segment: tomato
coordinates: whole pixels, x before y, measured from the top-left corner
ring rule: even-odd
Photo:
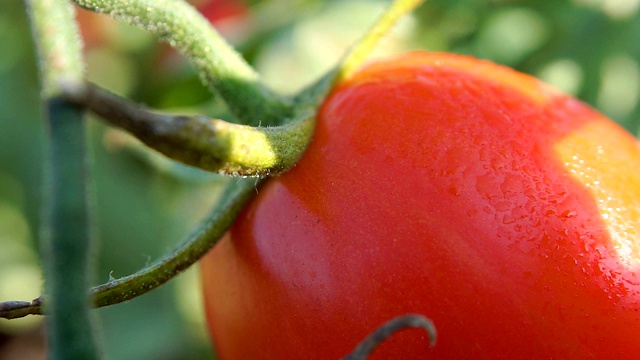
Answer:
[[[337,359],[349,353],[364,337],[388,319],[408,313],[420,313],[433,320],[438,332],[438,343],[429,350],[427,333],[417,329],[405,330],[391,337],[374,352],[372,359],[435,359],[480,358],[535,359],[636,358],[640,352],[640,244],[640,147],[634,137],[586,105],[559,92],[533,78],[494,64],[462,56],[414,52],[367,66],[333,90],[319,111],[317,132],[309,149],[294,169],[267,182],[220,243],[201,261],[207,318],[213,341],[222,359]]]
[[[248,7],[241,0],[204,0],[196,2],[196,7],[212,24],[217,25],[222,21],[227,20],[230,18],[246,16],[249,11]]]
[[[76,18],[83,41],[83,44],[86,49],[92,49],[100,46],[109,40],[113,35],[116,30],[116,24],[108,18],[101,14],[96,13],[80,8],[76,8]]]

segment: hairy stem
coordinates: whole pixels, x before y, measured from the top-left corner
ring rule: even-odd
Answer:
[[[67,0],[26,0],[41,67],[40,71],[45,105],[44,116],[48,132],[47,155],[49,161],[45,173],[46,178],[42,235],[43,260],[45,267],[45,293],[48,299],[45,311],[51,317],[47,323],[49,354],[49,359],[99,359],[99,353],[93,330],[93,318],[89,311],[89,286],[93,272],[90,255],[93,237],[91,228],[86,159],[85,123],[83,119],[83,109],[59,97],[60,93],[59,85],[63,80],[81,81],[84,73],[80,41],[72,7]]]
[[[334,86],[340,82],[350,77],[362,64],[378,43],[393,27],[399,20],[412,11],[424,2],[424,0],[394,0],[390,5],[359,41],[354,44],[336,68],[326,74],[309,87],[296,96],[294,103],[306,105],[310,108],[317,108]]]
[[[334,84],[344,80],[352,75],[360,66],[374,49],[378,43],[392,28],[397,22],[424,2],[424,0],[394,0],[389,7],[349,52],[344,58],[339,67],[333,80]]]
[[[139,105],[110,93],[90,84],[77,86],[66,84],[66,95],[69,99],[88,108],[112,124],[129,132],[150,147],[173,159],[204,170],[235,176],[256,176],[261,177],[278,174],[295,165],[310,141],[316,120],[310,115],[298,121],[275,127],[254,127],[230,123],[222,120],[205,118],[201,116],[183,116],[169,115],[150,112]]]
[[[362,360],[367,359],[376,348],[392,335],[397,332],[409,328],[418,328],[423,329],[429,334],[429,347],[433,347],[436,341],[437,335],[435,327],[432,321],[421,315],[415,314],[410,314],[394,318],[381,326],[368,336],[355,348],[353,352],[342,359],[345,360]]]
[[[76,80],[65,82],[64,93],[68,100],[88,107],[115,125],[129,131],[158,150],[170,146],[180,149],[181,156],[169,151],[167,155],[183,162],[221,172],[247,176],[262,176],[276,173],[293,165],[308,142],[314,125],[314,119],[300,114],[313,114],[334,84],[349,76],[371,50],[380,37],[403,15],[421,3],[421,0],[396,0],[373,27],[372,34],[366,35],[346,56],[345,64],[335,69],[295,98],[297,119],[287,126],[260,128],[243,127],[200,117],[171,116],[150,113],[140,106],[91,86],[86,87]],[[259,125],[284,124],[292,121],[294,117],[288,103],[262,86],[257,76],[196,11],[181,1],[163,0],[72,0],[81,6],[122,19],[146,29],[172,44],[189,57],[208,83],[223,96],[245,124]],[[209,250],[224,233],[253,193],[258,180],[241,179],[227,184],[226,197],[219,202],[198,229],[181,245],[165,258],[135,274],[92,288],[94,306],[106,306],[128,300],[147,292],[164,283],[195,262]],[[0,318],[13,318],[43,313],[44,297],[28,302],[15,301],[0,303]],[[394,320],[372,335],[374,346],[399,329],[407,327],[422,327],[428,330],[435,342],[435,331],[424,322],[412,317]],[[263,161],[243,148],[254,142],[258,144],[256,148],[275,154]],[[248,163],[260,163],[257,168],[233,167],[246,162],[238,160],[244,156],[250,159]],[[245,151],[245,155],[230,155],[233,150]],[[212,144],[210,139],[234,145]],[[226,161],[236,165],[218,167]],[[278,158],[287,159],[277,166]],[[291,118],[283,118],[283,114],[289,114]]]
[[[185,1],[167,0],[72,0],[78,5],[89,10],[102,13],[137,26],[151,33],[172,46],[187,57],[198,72],[205,84],[224,99],[232,112],[244,125],[278,125],[284,123],[290,115],[291,109],[287,99],[276,94],[262,83],[257,74],[231,46],[221,37],[204,17]]]
[[[196,262],[213,247],[231,225],[237,215],[256,191],[256,179],[238,179],[228,181],[224,189],[224,195],[201,223],[182,244],[177,247],[169,254],[148,267],[134,274],[118,279],[114,279],[104,284],[95,287],[91,290],[94,307],[103,307],[123,302],[134,298],[152,290],[165,283]],[[42,297],[29,302],[21,302],[17,301],[0,303],[0,317],[9,319],[32,315],[42,314],[44,299]]]
[[[88,187],[87,183],[85,127],[81,108],[58,98],[46,101],[50,132],[48,177],[50,193],[45,206],[45,227],[42,234],[44,244],[45,280],[45,293],[49,299],[45,309],[51,320],[47,323],[52,359],[91,359],[98,358],[97,348],[92,330],[93,326],[92,315],[88,312],[89,304],[88,291],[93,273],[92,262],[90,258],[93,237],[90,221],[90,211],[88,203]]]

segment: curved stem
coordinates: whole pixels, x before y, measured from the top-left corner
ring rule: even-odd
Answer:
[[[207,216],[184,242],[163,258],[146,268],[138,272],[120,279],[115,279],[105,284],[97,286],[92,289],[94,304],[97,308],[115,304],[129,300],[150,291],[163,284],[196,262],[212,248],[230,227],[237,215],[256,192],[257,183],[255,179],[238,179],[229,181],[223,190],[223,196],[216,204]]]
[[[343,59],[333,80],[334,84],[338,83],[351,76],[361,65],[375,48],[378,43],[392,28],[399,20],[423,3],[426,0],[395,0],[382,15],[356,44]]]
[[[351,76],[361,65],[379,42],[393,27],[400,19],[422,4],[426,0],[394,0],[384,12],[359,41],[354,44],[336,68],[326,74],[306,89],[296,96],[294,103],[306,105],[311,108],[316,108],[324,99],[330,90],[337,84]]]
[[[93,85],[68,83],[64,86],[66,96],[71,100],[91,110],[111,123],[131,133],[147,145],[173,159],[205,170],[233,176],[255,176],[262,177],[278,174],[287,170],[295,164],[311,139],[315,123],[314,117],[307,116],[297,121],[274,127],[254,127],[226,122],[222,120],[206,118],[201,116],[181,116],[152,113],[137,104],[107,92]]]
[[[259,125],[281,124],[288,122],[282,115],[289,114],[289,104],[262,86],[256,75],[215,32],[198,13],[183,2],[167,0],[72,0],[78,4],[95,11],[109,13],[112,17],[124,19],[148,30],[170,43],[188,56],[202,73],[207,83],[217,90],[246,124]],[[94,306],[107,306],[134,298],[164,283],[196,261],[208,251],[224,233],[253,193],[258,180],[240,179],[227,185],[227,196],[219,202],[199,228],[180,246],[163,259],[138,273],[92,288]],[[173,127],[175,138],[169,140],[186,148],[185,153],[198,150],[190,150],[189,137],[202,130],[215,137],[220,134],[201,118],[175,117],[153,114],[112,95],[99,93],[93,100],[81,90],[67,90],[67,96],[90,107],[118,126],[131,128],[142,133],[156,127]],[[313,113],[335,83],[349,76],[371,50],[379,38],[403,15],[422,2],[421,0],[396,0],[372,28],[373,33],[364,37],[346,56],[345,65],[338,67],[295,98],[296,114]],[[424,327],[435,342],[435,331],[426,319],[416,320],[419,315],[409,317],[394,320],[373,334],[367,348],[371,348],[371,340],[376,345],[397,330],[407,327]],[[0,302],[0,318],[12,318],[42,313],[43,297],[30,302]],[[261,133],[272,140],[262,141],[273,145],[279,142],[288,143],[293,141],[286,136],[278,139],[277,131],[288,132],[286,126],[235,132],[239,142],[249,143],[241,134]],[[296,116],[303,119],[292,122],[290,126],[300,128],[298,143],[306,145],[314,125],[313,118]],[[275,149],[275,154],[291,152],[283,158],[297,159],[305,146]],[[205,145],[205,153],[211,144],[196,136],[194,149]],[[264,173],[248,171],[243,175],[263,175],[281,169],[277,166]],[[115,122],[113,113],[119,113],[122,118]],[[250,101],[253,96],[260,101]],[[209,160],[202,158],[196,162]]]
[[[225,186],[223,198],[219,201],[201,223],[182,244],[178,246],[170,253],[150,266],[131,275],[118,279],[114,279],[104,284],[95,287],[91,289],[94,307],[103,307],[127,301],[150,291],[165,283],[200,259],[207,251],[213,247],[231,225],[236,216],[256,191],[256,179],[240,179],[229,181]],[[16,301],[0,303],[0,318],[12,319],[29,315],[42,315],[45,298],[41,297],[30,302],[20,302]]]
[[[172,46],[187,57],[198,72],[204,83],[213,91],[217,92],[226,102],[232,112],[243,123],[249,125],[279,125],[290,116],[291,108],[288,100],[276,94],[262,83],[256,73],[234,49],[221,37],[204,17],[185,1],[165,0],[72,0],[78,5],[86,9],[101,13],[137,26],[151,33]]]
[[[422,315],[416,314],[407,314],[409,315],[400,316],[393,319],[384,324],[368,336],[355,348],[353,352],[342,359],[347,360],[364,360],[382,343],[392,335],[397,332],[409,328],[418,328],[423,329],[429,334],[429,347],[435,346],[437,335],[435,327],[432,321]]]

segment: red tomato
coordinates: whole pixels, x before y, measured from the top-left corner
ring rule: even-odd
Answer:
[[[466,57],[416,52],[370,65],[333,90],[319,112],[317,134],[302,160],[290,172],[268,181],[227,234],[201,263],[208,323],[216,348],[222,359],[337,359],[349,353],[367,334],[387,320],[406,313],[420,313],[435,321],[439,342],[430,350],[424,330],[404,330],[379,347],[372,359],[437,359],[478,358],[535,359],[637,358],[640,353],[640,250],[640,148],[635,138],[581,102],[564,95],[533,78],[497,65]]]
[[[202,0],[200,1],[191,1],[196,3],[196,8],[214,25],[222,21],[230,18],[247,16],[249,9],[241,0]]]
[[[116,23],[111,19],[102,14],[95,13],[81,8],[76,8],[76,18],[83,41],[83,45],[87,49],[98,47],[105,43],[112,36],[116,29]]]

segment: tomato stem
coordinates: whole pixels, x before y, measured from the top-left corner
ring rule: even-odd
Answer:
[[[429,347],[435,346],[437,335],[436,328],[431,320],[419,314],[409,314],[394,318],[381,326],[368,336],[355,348],[353,352],[342,359],[347,360],[364,360],[382,343],[392,335],[397,332],[409,328],[420,328],[425,330],[429,336]]]
[[[310,140],[314,125],[314,118],[308,115],[298,121],[275,127],[255,127],[230,123],[219,119],[211,119],[201,116],[168,115],[152,112],[135,103],[106,91],[94,85],[69,83],[65,88],[67,96],[73,101],[88,108],[112,124],[128,131],[150,147],[173,159],[204,170],[235,176],[251,176],[264,177],[281,173],[294,165]]]
[[[258,75],[234,49],[224,39],[199,12],[185,1],[157,0],[135,0],[131,1],[111,0],[72,0],[78,5],[88,10],[106,14],[111,17],[139,27],[151,33],[175,48],[187,58],[199,73],[204,84],[224,99],[232,113],[244,124],[257,126],[261,124],[267,126],[281,124],[290,117],[292,110],[290,100],[277,94],[263,84]]]
[[[127,130],[153,148],[176,160],[208,170],[234,175],[263,177],[284,171],[294,165],[310,141],[315,123],[314,114],[333,85],[351,75],[380,39],[398,19],[422,2],[421,0],[396,0],[362,40],[355,45],[340,65],[291,101],[276,94],[262,84],[256,73],[218,34],[200,14],[185,2],[164,0],[135,0],[124,2],[117,0],[72,0],[79,6],[123,20],[147,30],[173,46],[186,55],[200,72],[205,83],[220,94],[244,125],[231,124],[223,121],[195,116],[171,116],[151,112],[125,99],[83,82],[81,76],[57,82],[59,91],[70,101],[77,105],[85,106],[102,116],[112,124]],[[224,188],[226,197],[216,204],[208,217],[185,242],[160,261],[134,274],[93,288],[94,306],[101,307],[132,299],[161,285],[195,262],[209,250],[225,232],[245,203],[250,199],[259,180],[241,179],[226,184]],[[35,314],[42,314],[44,298],[40,297],[32,302],[0,302],[0,318],[12,318]]]
[[[83,109],[60,97],[60,83],[64,80],[81,81],[84,75],[84,68],[77,26],[74,20],[74,10],[66,0],[51,0],[47,1],[32,0],[26,1],[36,44],[36,50],[40,59],[40,77],[42,82],[44,109],[43,117],[48,131],[46,144],[48,161],[45,170],[45,189],[42,231],[42,256],[45,269],[45,293],[48,299],[46,309],[49,319],[46,324],[49,359],[97,359],[99,352],[93,329],[93,316],[88,310],[90,300],[86,291],[92,281],[93,267],[91,252],[94,237],[91,226],[91,198],[88,180],[86,133]]]
[[[113,279],[106,283],[92,288],[93,306],[98,307],[103,307],[127,301],[144,294],[162,285],[189,267],[197,261],[213,247],[231,225],[236,216],[256,191],[256,179],[229,179],[222,189],[223,197],[215,205],[207,216],[185,241],[163,258],[151,265],[131,275],[117,279]],[[45,298],[41,297],[30,302],[22,302],[16,301],[0,303],[0,318],[12,319],[29,315],[42,315]]]
[[[424,0],[394,0],[384,12],[363,36],[363,37],[354,44],[334,69],[330,71],[306,89],[296,96],[295,103],[305,105],[312,108],[317,108],[324,99],[328,93],[334,86],[350,77],[362,64],[374,49],[378,43],[393,27],[397,22],[424,2]]]
[[[341,62],[333,81],[334,85],[350,77],[361,65],[375,48],[378,43],[393,27],[397,22],[424,2],[424,0],[397,0],[392,3],[382,15],[352,48]]]

